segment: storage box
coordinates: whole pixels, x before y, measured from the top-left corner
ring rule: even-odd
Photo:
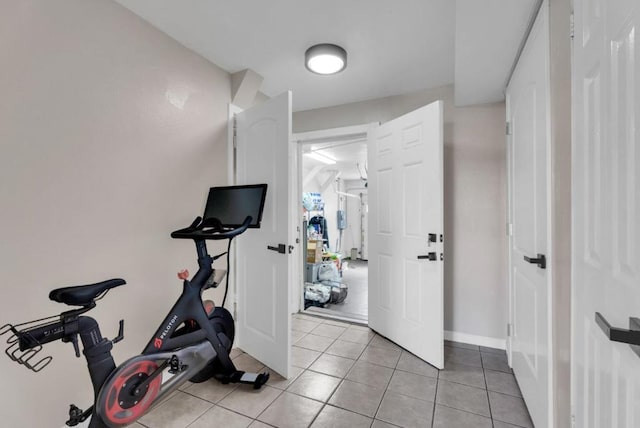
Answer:
[[[319,240],[309,240],[307,246],[307,263],[320,263],[322,260],[322,253],[323,241]]]
[[[306,263],[305,282],[310,283],[314,283],[319,282],[318,279],[318,270],[322,263]]]

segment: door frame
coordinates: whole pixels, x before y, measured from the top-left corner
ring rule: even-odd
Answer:
[[[304,144],[318,143],[330,140],[338,141],[356,139],[368,139],[370,133],[373,128],[380,125],[376,121],[368,124],[325,129],[301,132],[294,132],[292,137],[293,149],[296,160],[297,167],[292,173],[291,179],[293,184],[292,207],[299,207],[299,202],[303,189],[302,164],[303,148]],[[304,283],[304,272],[302,268],[306,255],[300,250],[299,263],[294,263],[292,279],[296,285],[293,288],[294,292],[290,302],[292,312],[304,312],[304,296],[300,285]],[[296,231],[296,242],[299,242],[298,247],[300,247],[303,241],[302,231],[300,226],[303,218],[301,210],[294,208],[294,216]]]
[[[235,166],[236,156],[236,136],[235,115],[245,110],[244,109],[232,103],[228,103],[228,110],[227,133],[227,185],[231,186],[236,183],[236,170]],[[227,302],[226,307],[232,313],[234,320],[237,318],[237,284],[235,276],[237,265],[237,260],[235,256],[229,257],[229,266],[227,266],[227,273],[230,291],[227,296]],[[231,254],[236,254],[236,245],[232,240],[230,249]]]
[[[514,294],[513,285],[513,280],[512,257],[511,250],[513,243],[513,211],[512,190],[513,186],[512,143],[512,137],[509,132],[510,108],[510,94],[505,89],[505,93],[506,131],[506,143],[507,199],[507,222],[506,229],[508,250],[507,253],[507,265],[508,273],[507,277],[508,285],[508,319],[506,345],[507,358],[509,367],[512,367],[512,336],[511,331],[514,318],[513,298]]]
[[[551,70],[547,68],[545,90],[547,94],[546,111],[547,124],[546,129],[546,204],[547,276],[547,324],[548,370],[547,394],[548,408],[547,422],[549,427],[554,426],[555,404],[555,389],[554,384],[556,359],[554,341],[554,309],[553,280],[555,272],[554,262],[555,258],[553,233],[555,228],[553,178],[553,158],[551,102]],[[507,158],[507,219],[506,232],[508,236],[508,252],[507,256],[508,276],[508,304],[507,349],[508,365],[512,368],[513,339],[512,332],[515,314],[514,309],[514,298],[513,263],[511,251],[513,246],[513,204],[512,195],[514,174],[512,158],[513,146],[513,136],[511,130],[511,102],[508,90],[520,59],[518,58],[506,87],[505,109],[507,126],[506,130]],[[550,30],[549,21],[550,17],[549,2],[545,0],[540,2],[539,8],[534,16],[534,20],[523,44],[522,54],[524,54],[533,28],[543,12],[547,20],[545,54],[547,58],[547,64],[550,64]]]

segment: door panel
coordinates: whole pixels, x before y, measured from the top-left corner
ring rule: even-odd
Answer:
[[[586,242],[584,247],[586,258],[593,267],[599,266],[601,262],[602,238],[602,222],[604,206],[602,202],[602,163],[603,159],[601,125],[602,109],[601,90],[601,63],[597,61],[584,78],[582,88],[584,92],[585,124],[588,128],[582,131],[586,137],[584,154],[586,163],[589,167],[583,178],[586,185],[592,190],[584,199],[585,231]]]
[[[290,362],[290,342],[289,286],[291,255],[268,250],[267,246],[289,245],[293,241],[289,218],[291,213],[289,202],[289,155],[291,135],[291,93],[286,93],[236,115],[237,149],[236,184],[268,183],[268,187],[261,227],[239,237],[237,241],[238,293],[237,322],[237,344],[242,349],[283,376],[288,378]]]
[[[523,88],[519,88],[513,99],[513,112],[510,117],[517,144],[512,144],[513,165],[517,165],[517,170],[513,177],[513,211],[514,227],[518,228],[514,236],[514,247],[523,254],[535,254],[536,248],[535,242],[536,232],[536,215],[538,211],[535,206],[537,202],[535,191],[536,184],[535,177],[536,173],[534,160],[536,143],[540,141],[535,139],[535,120],[536,102],[536,91],[537,87],[535,83],[531,83]]]
[[[640,217],[640,136],[638,127],[640,123],[640,71],[637,64],[640,59],[640,4],[634,0],[598,1],[576,0],[573,69],[574,96],[573,100],[574,138],[572,151],[573,175],[572,206],[573,213],[572,360],[572,401],[576,426],[589,428],[606,426],[630,428],[640,426],[640,358],[628,345],[610,341],[595,321],[595,312],[600,312],[612,326],[629,329],[629,317],[640,317],[640,229],[637,224]]]
[[[443,243],[428,243],[428,233],[443,234],[443,180],[442,175],[443,115],[442,102],[437,102],[384,124],[372,131],[369,154],[369,220],[369,263],[371,274],[369,278],[369,325],[375,330],[436,367],[443,369],[443,262],[440,258]],[[436,260],[419,260],[417,256],[436,253]]]
[[[527,273],[523,273],[516,267],[514,270],[514,299],[515,305],[514,316],[514,330],[513,335],[518,338],[519,344],[519,357],[523,359],[529,372],[532,373],[532,377],[536,378],[540,370],[538,366],[539,340],[538,323],[537,321],[539,309],[539,295],[537,289],[536,284],[529,279]]]
[[[544,2],[541,8],[507,90],[509,105],[507,113],[511,129],[509,140],[510,186],[512,236],[510,240],[510,267],[512,311],[511,358],[513,370],[536,428],[550,426],[552,398],[550,398],[551,368],[549,364],[551,356],[550,316],[551,294],[549,290],[551,265],[547,264],[545,269],[525,261],[525,257],[537,258],[540,253],[550,260],[551,256],[548,244],[548,177],[549,117],[548,3]]]

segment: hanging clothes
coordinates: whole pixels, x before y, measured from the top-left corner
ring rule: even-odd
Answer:
[[[324,245],[328,247],[329,245],[329,241],[327,223],[325,217],[321,216],[313,216],[309,221],[309,225],[313,226],[318,232],[323,237]]]

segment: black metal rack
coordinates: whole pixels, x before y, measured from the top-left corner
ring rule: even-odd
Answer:
[[[7,347],[4,353],[13,361],[36,373],[39,372],[49,365],[53,359],[53,356],[38,357],[43,348],[42,344],[35,338],[32,332],[36,330],[55,328],[58,323],[59,315],[57,315],[14,325],[12,324],[6,324],[0,328],[0,336],[8,335],[6,341]]]

